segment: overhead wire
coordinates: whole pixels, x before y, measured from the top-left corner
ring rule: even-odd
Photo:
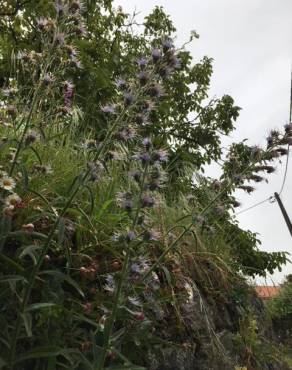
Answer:
[[[279,192],[279,196],[281,195],[284,189],[286,182],[288,169],[289,159],[289,151],[290,145],[288,144],[285,168],[284,175],[281,187]],[[271,196],[251,206],[236,213],[235,216],[250,210],[267,202],[267,201],[271,201],[269,202],[272,203],[274,199],[274,196]],[[289,120],[289,124],[291,124],[292,122],[292,67],[291,70],[291,79],[290,98],[290,103]]]

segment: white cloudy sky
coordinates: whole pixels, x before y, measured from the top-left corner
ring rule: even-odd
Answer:
[[[177,46],[188,40],[190,31],[194,29],[200,34],[200,39],[195,41],[189,48],[195,60],[199,60],[202,56],[207,55],[214,58],[214,72],[210,94],[219,96],[226,93],[231,95],[242,109],[240,117],[237,123],[237,129],[232,135],[232,140],[241,140],[248,137],[252,144],[263,144],[270,129],[279,127],[289,121],[290,80],[292,53],[292,0],[146,0],[115,0],[116,5],[121,5],[125,11],[132,13],[134,9],[141,12],[140,17],[149,13],[154,6],[161,5],[172,18],[177,29]],[[255,208],[238,216],[241,227],[246,228],[259,233],[262,244],[261,249],[268,251],[289,251],[292,255],[292,240],[276,202],[272,204],[266,203],[261,206]],[[269,184],[261,184],[257,186],[257,192],[250,196],[238,192],[239,199],[243,204],[242,209],[262,200],[280,190],[283,178],[284,164],[278,168],[277,173],[270,177]],[[282,199],[292,219],[292,157],[288,169],[288,174],[285,188],[282,194]],[[273,279],[276,283],[280,282],[286,274],[292,273],[292,264],[285,267],[282,273],[274,274]],[[216,176],[216,170],[212,169],[212,174]]]

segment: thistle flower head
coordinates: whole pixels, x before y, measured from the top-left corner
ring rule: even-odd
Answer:
[[[264,180],[264,179],[263,177],[258,175],[253,174],[249,176],[249,179],[254,181],[256,182],[260,182]]]
[[[155,107],[155,103],[154,102],[150,100],[146,100],[145,102],[144,100],[144,104],[143,108],[148,112],[149,112],[153,111]]]
[[[51,174],[53,173],[52,168],[50,165],[41,165],[37,164],[35,165],[34,166],[34,170],[43,174]]]
[[[64,3],[63,5],[62,1],[59,1],[59,0],[55,2],[55,9],[58,16],[63,16],[64,14],[66,9],[65,8]]]
[[[55,37],[56,41],[59,45],[64,45],[65,43],[65,34],[60,32],[61,33],[57,33]]]
[[[69,9],[73,14],[77,12],[78,12],[82,13],[85,9],[85,5],[80,1],[78,0],[74,0],[71,4]]]
[[[132,199],[132,195],[130,193],[126,192],[119,192],[116,197],[118,203],[121,208],[125,210],[130,211],[133,209],[134,204]]]
[[[141,164],[145,164],[149,162],[150,162],[151,158],[150,154],[147,152],[141,152],[143,153],[138,153],[133,156],[133,159],[139,160],[143,163]]]
[[[164,94],[163,88],[157,83],[153,83],[149,88],[149,92],[150,96],[157,97],[158,97],[158,98],[163,96]]]
[[[141,198],[141,207],[144,208],[151,208],[155,206],[156,204],[157,203],[155,198],[147,194],[144,194]]]
[[[144,138],[142,141],[142,145],[145,147],[146,151],[149,151],[152,145],[151,139],[149,138]]]
[[[221,216],[223,216],[225,213],[225,209],[224,205],[220,204],[218,205],[216,205],[214,209],[217,214]]]
[[[118,132],[116,135],[117,138],[123,141],[126,141],[134,139],[136,136],[136,132],[133,128],[129,126]]]
[[[117,88],[122,90],[126,88],[127,86],[126,80],[122,78],[118,78],[117,80],[116,78],[115,84]]]
[[[284,144],[284,145],[286,144],[290,146],[291,144],[292,146],[292,137],[290,136],[285,136],[280,142],[280,144]]]
[[[212,184],[212,186],[215,191],[220,190],[221,186],[221,182],[217,180],[214,180]]]
[[[290,124],[286,124],[284,127],[286,133],[292,132],[292,123],[288,123]]]
[[[132,93],[126,92],[128,93],[124,93],[124,103],[126,107],[130,106],[134,101],[134,97]]]
[[[271,130],[270,135],[271,137],[276,139],[277,138],[278,138],[280,134],[279,131],[275,130]]]
[[[145,124],[147,121],[147,116],[145,114],[139,113],[138,113],[135,118],[136,123],[140,125]]]
[[[272,166],[263,165],[259,166],[254,167],[254,169],[253,170],[257,172],[261,171],[265,171],[270,174],[271,173],[275,172],[275,168]]]
[[[152,49],[151,55],[152,55],[153,62],[156,63],[161,59],[162,55],[161,50],[157,48],[153,48],[155,49]]]
[[[158,72],[161,77],[166,78],[170,76],[172,70],[171,68],[166,66],[161,66],[163,67],[159,68]]]
[[[239,187],[239,188],[245,191],[249,194],[255,190],[255,188],[251,186],[247,185],[242,185],[240,186]]]
[[[43,77],[42,80],[44,85],[47,86],[51,85],[54,81],[55,80],[54,76],[50,73],[46,73]]]
[[[106,114],[113,115],[111,114],[115,114],[116,110],[116,108],[114,104],[108,104],[106,105],[101,107],[101,111]]]
[[[35,131],[31,131],[26,135],[25,140],[25,144],[28,145],[32,144],[33,143],[37,140],[38,136],[38,135]]]
[[[173,40],[172,42],[171,38],[167,37],[162,40],[162,44],[163,52],[165,53],[172,49],[173,47]]]
[[[116,161],[123,160],[124,158],[124,154],[118,151],[111,150],[107,153],[106,157],[111,160]]]
[[[241,206],[241,203],[236,200],[235,199],[232,203],[232,205],[236,208]]]
[[[285,148],[279,147],[281,148],[278,148],[276,149],[278,153],[282,156],[287,155],[288,154],[288,150]]]
[[[168,161],[168,152],[166,150],[162,149],[158,149],[153,152],[153,160],[156,162],[164,163]]]
[[[173,68],[178,69],[181,67],[181,59],[176,56],[178,55],[172,54],[168,59],[168,61],[169,65]]]
[[[67,44],[66,43],[65,48],[66,50],[69,55],[69,56],[74,57],[76,57],[78,55],[78,51],[77,50],[73,45]]]
[[[83,22],[79,22],[79,23],[75,29],[76,34],[79,36],[85,37],[87,34],[86,26],[85,26]]]
[[[273,160],[271,159],[278,158],[280,155],[280,153],[275,149],[267,153],[267,159]]]
[[[149,81],[150,77],[149,73],[146,71],[143,70],[138,73],[137,77],[139,80],[142,86],[143,85],[144,85]]]
[[[160,232],[157,231],[153,229],[149,229],[151,230],[146,230],[143,236],[143,239],[148,242],[154,241],[158,241],[161,237],[161,236]]]
[[[140,69],[144,69],[147,65],[148,63],[148,59],[146,57],[142,57],[138,59],[137,58],[137,63],[140,68]]]
[[[137,170],[133,170],[129,172],[129,176],[133,178],[136,182],[139,182],[141,178],[142,173],[140,172],[142,171]]]
[[[44,30],[47,26],[48,24],[48,20],[42,17],[38,19],[37,18],[36,24],[37,22],[37,26],[40,30]]]
[[[17,108],[13,105],[8,105],[7,107],[7,111],[8,115],[12,116],[10,117],[15,117],[17,113]]]
[[[98,141],[94,139],[87,139],[82,146],[87,149],[96,149],[98,146]]]
[[[75,55],[71,55],[71,62],[74,67],[78,69],[81,69],[82,68],[82,64],[81,62]]]
[[[104,290],[105,290],[109,293],[113,293],[115,289],[116,285],[113,275],[109,274],[108,274],[105,279],[106,283],[104,286]]]
[[[272,136],[268,136],[267,139],[267,146],[270,147],[272,146],[274,142],[274,138]]]
[[[3,190],[11,191],[15,188],[16,184],[14,179],[10,177],[6,176],[4,176],[0,178],[0,188],[5,189]]]
[[[126,242],[130,243],[132,241],[135,239],[136,235],[134,231],[131,230],[129,231],[125,234],[125,238]]]

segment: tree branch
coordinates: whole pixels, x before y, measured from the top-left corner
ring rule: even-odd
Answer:
[[[22,9],[22,7],[26,5],[28,3],[32,1],[30,0],[25,0],[21,2],[20,0],[17,0],[15,6],[14,10],[10,11],[10,12],[8,11],[0,12],[0,16],[2,17],[4,16],[13,17],[17,15],[18,11]]]

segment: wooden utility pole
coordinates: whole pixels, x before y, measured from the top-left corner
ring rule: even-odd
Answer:
[[[290,219],[282,202],[280,198],[278,193],[276,191],[274,194],[275,198],[277,201],[282,213],[288,228],[291,235],[292,238],[292,224]]]

